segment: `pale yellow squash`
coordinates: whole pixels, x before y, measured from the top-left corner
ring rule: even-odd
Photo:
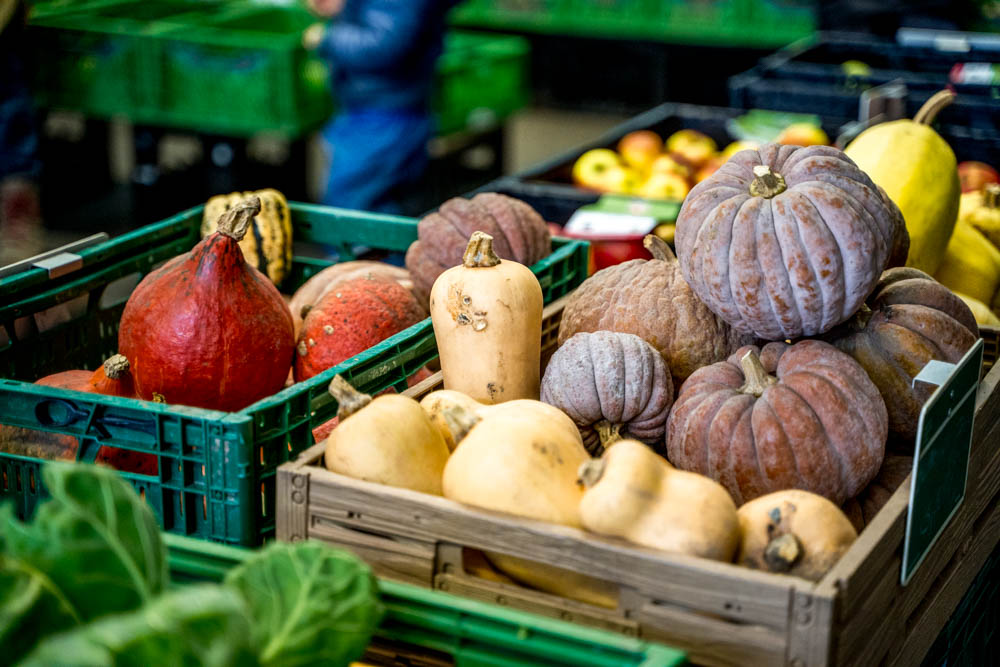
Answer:
[[[492,237],[481,232],[473,232],[461,265],[447,270],[438,277],[431,290],[430,299],[431,318],[438,347],[445,388],[463,392],[479,402],[493,404],[518,399],[539,399],[540,354],[543,295],[537,279],[529,268],[510,260],[500,260],[492,249]]]
[[[955,292],[956,296],[960,297],[966,304],[972,312],[978,325],[982,326],[1000,327],[1000,317],[993,313],[987,305],[979,300],[968,296],[959,292]]]
[[[982,233],[964,220],[956,224],[954,232],[947,245],[944,258],[934,278],[954,291],[967,295],[985,303],[991,303],[1000,288],[1000,251]]]
[[[800,490],[784,490],[759,497],[742,505],[738,510],[741,538],[737,564],[755,569],[797,576],[817,582],[840,558],[850,547],[857,538],[857,533],[847,516],[831,501],[821,496]]]
[[[580,478],[587,488],[581,500],[580,513],[583,526],[592,532],[624,538],[631,542],[656,549],[724,561],[732,561],[739,539],[736,507],[729,493],[718,483],[704,476],[676,469],[647,446],[637,441],[627,439],[614,442],[600,458],[589,461],[581,467]]]
[[[959,220],[964,220],[980,231],[994,246],[1000,248],[1000,184],[989,183],[982,190],[964,193],[961,198]]]
[[[442,494],[442,474],[450,453],[441,435],[416,400],[399,394],[388,394],[372,398],[353,389],[339,374],[331,383],[330,392],[339,402],[339,422],[326,440],[325,465],[331,471],[362,480],[438,495]]]
[[[929,99],[912,120],[905,119],[879,124],[865,130],[846,147],[845,153],[884,190],[902,212],[911,240],[906,264],[933,275],[943,261],[944,251],[955,224],[959,205],[960,189],[956,158],[950,146],[929,126],[938,112],[953,101],[955,95],[949,91],[941,91]]]

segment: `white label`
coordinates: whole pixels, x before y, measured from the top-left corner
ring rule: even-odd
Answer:
[[[644,235],[650,233],[657,224],[657,220],[651,216],[631,215],[588,210],[577,210],[565,227],[568,233],[579,236],[629,236]]]

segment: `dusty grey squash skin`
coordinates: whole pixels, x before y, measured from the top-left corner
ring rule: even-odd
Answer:
[[[676,257],[668,256],[662,259],[633,260],[605,268],[591,276],[571,295],[564,309],[559,331],[559,345],[563,344],[578,332],[612,331],[637,335],[660,352],[667,364],[676,390],[682,382],[699,368],[725,359],[739,347],[755,342],[755,336],[735,331],[698,299],[682,276]]]
[[[457,197],[444,202],[437,211],[426,216],[418,222],[418,240],[411,243],[404,262],[412,277],[414,294],[426,307],[432,285],[439,275],[448,269],[461,264],[466,247],[473,232],[480,231],[493,237],[494,251],[498,257],[515,261],[529,267],[551,253],[551,234],[544,220],[531,206],[520,200],[496,193],[481,193],[470,199]]]
[[[599,457],[608,441],[602,442],[599,424],[624,437],[631,437],[651,445],[664,453],[663,438],[674,393],[670,372],[658,350],[634,334],[600,331],[593,333],[579,333],[572,337],[554,353],[546,369],[541,386],[541,400],[561,409],[578,425],[585,446],[591,455]]]
[[[851,317],[869,295],[883,271],[909,244],[900,210],[841,150],[823,146],[804,147],[768,144],[757,150],[741,151],[689,193],[678,216],[675,242],[683,275],[705,304],[737,330],[753,333],[769,341],[821,334]],[[765,166],[783,179],[779,187],[762,189],[753,168]]]

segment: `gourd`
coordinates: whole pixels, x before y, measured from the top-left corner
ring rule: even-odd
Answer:
[[[501,260],[494,251],[492,237],[482,232],[473,232],[461,264],[442,273],[433,285],[430,298],[430,313],[440,356],[444,387],[460,391],[482,403],[498,403],[521,398],[535,399],[539,398],[541,331],[543,296],[537,279],[527,267],[510,260]]]
[[[679,469],[703,474],[721,483],[739,504],[780,489],[799,488],[822,495],[840,504],[859,493],[877,474],[883,459],[888,427],[886,407],[874,384],[857,362],[824,341],[806,340],[795,344],[771,343],[759,351],[755,346],[741,349],[727,360],[698,370],[683,386],[669,417],[667,441],[668,460]]]
[[[240,240],[240,247],[247,263],[266,274],[276,285],[280,285],[291,269],[293,251],[292,226],[288,204],[283,194],[271,188],[256,191],[213,196],[205,205],[200,234],[203,239],[216,231],[218,221],[224,213],[239,205],[243,200],[256,196],[261,200],[261,210],[254,218],[249,233]]]
[[[960,206],[958,218],[968,223],[980,231],[995,247],[1000,248],[1000,184],[988,183],[982,190],[961,194]]]
[[[841,508],[859,534],[889,500],[893,494],[909,475],[913,466],[913,458],[909,456],[887,454],[878,475],[872,481],[857,497],[847,501]]]
[[[845,154],[879,186],[884,190],[901,211],[911,238],[906,264],[930,274],[936,273],[944,255],[944,251],[955,224],[959,205],[960,189],[956,158],[950,146],[930,126],[939,112],[954,100],[955,95],[949,91],[940,91],[929,98],[912,120],[905,119],[879,124],[865,130],[846,147]]]
[[[191,251],[174,258],[144,278],[129,297],[120,322],[119,351],[129,358],[138,396],[148,400],[159,396],[164,402],[234,412],[283,389],[294,351],[293,322],[287,306],[271,280],[245,262],[239,244],[260,208],[260,200],[254,197],[222,214],[217,231],[200,241]]]
[[[36,385],[125,398],[136,398],[135,388],[128,359],[119,353],[108,358],[95,371],[79,370],[69,370],[46,376],[36,381]],[[76,437],[54,432],[0,425],[0,450],[7,453],[50,460],[75,459],[80,442]],[[107,446],[101,446],[94,461],[109,465],[119,470],[148,475],[157,475],[158,463],[155,455]]]
[[[529,399],[519,399],[498,404],[483,404],[460,392],[452,390],[438,390],[428,394],[419,402],[444,439],[450,450],[454,450],[470,429],[479,419],[494,416],[501,418],[505,415],[522,416],[531,415],[547,422],[551,427],[560,429],[570,436],[579,438],[579,431],[571,419],[559,409],[546,403]],[[457,415],[470,414],[474,417],[473,422],[463,421]]]
[[[601,458],[583,463],[579,475],[586,489],[581,500],[580,515],[584,527],[592,532],[619,537],[646,547],[729,562],[733,558],[739,539],[739,526],[734,501],[722,486],[706,477],[676,469],[645,445],[635,440],[626,439],[611,443]]]
[[[788,489],[762,496],[743,505],[737,510],[742,538],[736,560],[737,564],[750,568],[800,577],[812,581],[819,581],[850,547],[857,538],[857,532],[840,509],[826,498],[799,489]]]
[[[339,375],[330,383],[329,391],[338,402],[338,425],[330,434],[325,443],[325,466],[331,471],[358,479],[437,495],[441,495],[442,473],[449,456],[449,451],[440,434],[414,399],[398,394],[383,394],[374,399],[357,391]]]
[[[965,220],[961,220],[955,225],[954,232],[947,244],[943,259],[934,277],[948,287],[956,291],[961,292],[986,303],[990,303],[1000,289],[1000,250],[985,237],[982,232]]]
[[[579,332],[612,331],[637,335],[659,351],[666,362],[676,389],[689,376],[700,367],[722,360],[741,346],[753,342],[754,337],[734,331],[696,296],[682,276],[677,260],[669,247],[658,236],[648,235],[643,242],[653,257],[649,260],[636,259],[605,268],[586,279],[568,299],[560,323],[558,341],[561,346]]]
[[[551,253],[551,234],[546,223],[531,206],[517,199],[496,193],[480,193],[470,199],[453,198],[441,205],[437,211],[426,216],[418,222],[418,240],[412,243],[406,254],[405,264],[412,276],[414,292],[423,305],[428,303],[431,288],[442,272],[462,263],[468,239],[477,230],[494,237],[494,252],[500,258],[531,266]]]
[[[771,341],[820,334],[851,317],[870,292],[888,263],[905,255],[906,233],[898,207],[843,152],[828,146],[799,147],[768,144],[755,151],[738,152],[714,174],[691,190],[678,215],[675,242],[681,269],[693,292],[715,313],[736,329]]]
[[[662,445],[666,422],[673,399],[673,384],[669,370],[658,351],[642,339],[632,334],[601,331],[592,333],[581,332],[570,338],[551,357],[542,380],[541,399],[565,412],[578,426],[585,446],[591,455],[599,456],[606,446],[621,433],[651,445]]]
[[[354,279],[368,277],[383,277],[395,281],[408,290],[412,289],[412,282],[406,269],[381,262],[362,260],[356,260],[335,264],[324,269],[305,282],[294,294],[289,302],[289,307],[293,317],[296,341],[300,333],[303,321],[309,312],[321,298],[341,285]]]
[[[358,354],[413,325],[425,319],[426,313],[411,292],[396,281],[380,275],[366,274],[342,283],[324,295],[309,311],[305,318],[296,343],[294,378],[296,382],[302,382]]]
[[[983,302],[958,292],[954,294],[959,297],[969,308],[979,326],[1000,327],[1000,318]]]
[[[955,364],[978,338],[978,329],[974,316],[961,299],[925,273],[911,267],[897,267],[885,272],[866,303],[851,321],[829,333],[827,339],[856,360],[865,370],[880,392],[888,412],[889,431],[896,437],[909,441],[915,437],[921,407],[934,390],[932,386],[922,383],[913,384],[913,379],[929,360],[935,359]]]

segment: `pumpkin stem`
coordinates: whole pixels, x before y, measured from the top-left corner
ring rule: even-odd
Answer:
[[[602,459],[591,459],[581,464],[578,470],[578,483],[587,488],[593,487],[602,477],[606,467],[606,462]]]
[[[496,255],[493,249],[493,237],[480,231],[475,231],[471,236],[466,250],[463,256],[463,265],[468,268],[486,268],[495,266],[501,263],[501,259]]]
[[[790,533],[785,533],[772,539],[764,549],[763,558],[771,572],[788,572],[803,555],[803,548],[801,543],[795,535]]]
[[[465,438],[475,425],[482,421],[479,416],[459,405],[452,405],[442,410],[441,414],[447,424],[448,428],[451,433],[456,446]]]
[[[646,249],[650,252],[654,259],[666,262],[677,262],[675,254],[664,240],[655,234],[650,234],[644,237],[643,244]]]
[[[261,212],[261,203],[259,198],[255,195],[241,201],[240,203],[223,213],[218,220],[217,231],[238,241],[242,240],[253,220]]]
[[[742,368],[745,378],[745,382],[738,390],[740,393],[752,395],[756,397],[761,396],[768,387],[777,383],[778,379],[768,374],[759,357],[753,350],[749,350],[740,360],[740,364]]]
[[[613,424],[606,420],[602,420],[593,425],[598,434],[602,448],[606,449],[615,442],[622,439],[620,432],[622,424]]]
[[[933,122],[940,111],[951,104],[955,100],[956,94],[949,90],[945,89],[938,92],[932,96],[923,104],[914,117],[913,121],[919,124],[929,125]]]
[[[129,363],[126,357],[121,354],[115,354],[103,362],[103,367],[105,374],[109,379],[116,380],[124,373],[129,372]]]
[[[339,406],[337,415],[340,421],[354,414],[369,404],[372,400],[371,396],[358,391],[340,375],[336,375],[331,382],[328,389],[329,393],[337,400]]]
[[[983,205],[992,209],[1000,208],[1000,184],[991,183],[986,185],[983,191]]]
[[[851,329],[857,332],[863,331],[874,314],[874,311],[866,304],[862,304],[851,322]]]
[[[783,177],[780,173],[774,172],[767,165],[758,165],[753,167],[754,178],[749,185],[749,193],[753,196],[758,196],[769,199],[782,193],[787,189],[786,183]]]

